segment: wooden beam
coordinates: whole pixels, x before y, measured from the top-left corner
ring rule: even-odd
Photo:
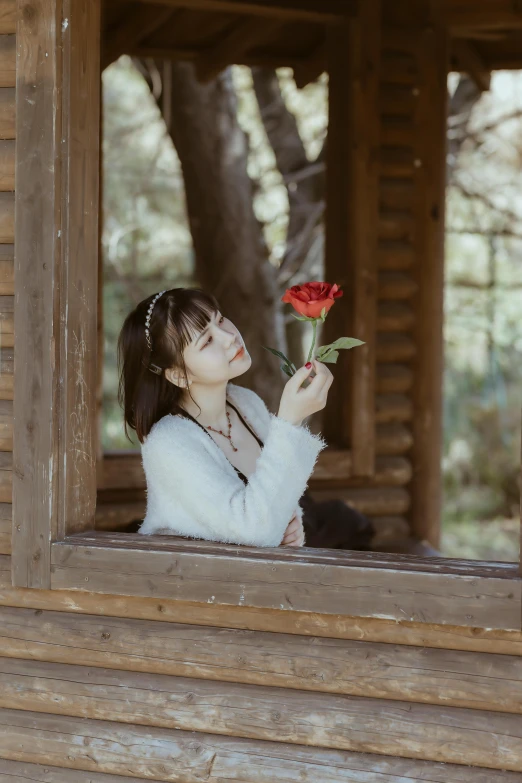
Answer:
[[[323,415],[323,430],[328,443],[352,450],[353,476],[372,476],[375,468],[375,353],[377,310],[377,226],[379,214],[378,184],[379,172],[379,126],[376,115],[379,91],[380,51],[380,0],[366,0],[357,19],[328,29],[329,113],[329,132],[327,150],[327,195],[325,279],[345,286],[345,297],[332,310],[325,322],[322,343],[327,343],[340,336],[351,336],[363,340],[365,344],[350,352],[340,352],[339,366],[333,370],[337,380],[329,393],[334,395]]]
[[[147,5],[140,5],[129,10],[123,20],[117,26],[109,28],[106,34],[102,50],[102,68],[106,67],[123,54],[128,54],[132,52],[133,48],[165,23],[176,11],[172,8],[166,7],[159,10],[153,10]]]
[[[208,49],[202,52],[195,62],[197,78],[202,82],[207,82],[216,77],[227,65],[239,63],[246,52],[260,41],[268,39],[272,31],[281,27],[281,20],[269,20],[262,23],[256,16],[242,19],[234,23],[227,33],[221,35],[217,43]]]
[[[112,632],[108,634],[104,617],[48,610],[39,613],[27,608],[0,606],[0,636],[3,656],[0,662],[18,668],[66,664],[84,667],[90,678],[116,669],[128,676],[135,672],[201,680],[236,683],[391,700],[518,714],[522,713],[522,656],[434,648],[427,644],[423,646],[396,645],[355,639],[314,638],[312,645],[306,636],[210,627],[195,624],[131,618],[127,615],[111,618]],[[20,698],[32,698],[26,688],[19,690]],[[65,681],[64,672],[57,668],[57,681]],[[458,666],[459,678],[447,677]],[[103,645],[92,645],[92,639],[103,639]],[[188,638],[190,642],[190,657],[186,654]],[[39,698],[41,690],[34,690],[34,697]],[[401,626],[404,636],[408,636],[408,629]],[[289,664],[281,667],[283,659]]]
[[[194,677],[166,675],[155,671],[140,672],[68,663],[1,657],[0,662],[0,704],[2,709],[43,712],[49,717],[74,716],[102,722],[115,721],[121,727],[143,722],[145,715],[148,726],[177,731],[200,731],[217,736],[278,743],[283,738],[288,747],[303,746],[381,755],[502,770],[522,771],[522,722],[520,718],[520,701],[514,698],[520,687],[515,675],[520,671],[520,661],[509,662],[511,677],[507,676],[499,659],[488,675],[485,662],[466,675],[460,668],[452,692],[463,701],[467,691],[470,708],[459,707],[457,697],[438,704],[424,703],[407,699],[408,683],[403,686],[405,692],[390,699],[378,697],[378,686],[367,695],[330,693],[285,686],[283,674],[274,688],[262,681],[258,684],[207,679],[196,670]],[[352,650],[345,657],[346,679],[366,681],[380,669],[385,680],[394,676],[393,664],[385,674],[382,657],[374,650]],[[288,660],[288,669],[311,669],[310,660],[297,665],[279,646],[276,638],[271,644],[265,643],[265,657]],[[240,657],[235,648],[233,657],[229,650],[220,658],[225,666]],[[357,657],[365,655],[370,659],[366,678]],[[444,688],[430,671],[425,677],[438,689]],[[490,688],[482,687],[482,679],[475,672],[478,667]],[[502,711],[498,703],[512,706],[515,712]],[[208,775],[206,780],[223,780],[222,775]],[[458,693],[461,678],[467,685]],[[446,656],[451,667],[455,654]],[[394,678],[400,682],[403,678],[398,670]],[[280,716],[274,721],[275,705]],[[27,683],[38,683],[37,687],[28,688]],[[481,695],[486,709],[479,707]],[[489,698],[497,709],[489,709]],[[483,736],[487,725],[488,742]],[[247,665],[235,666],[241,672]]]
[[[253,66],[259,66],[268,68],[289,67],[296,69],[306,64],[307,59],[296,57],[283,51],[270,53],[260,53],[256,50],[240,53],[236,52],[237,61],[233,64]],[[196,61],[205,55],[205,50],[201,48],[186,47],[188,48],[179,47],[171,48],[150,46],[142,44],[137,44],[127,53],[137,57],[150,57],[155,59],[176,62]]]
[[[96,368],[96,306],[98,187],[98,145],[100,0],[30,0],[18,18],[16,108],[16,195],[17,211],[15,252],[17,368],[14,414],[17,425],[14,437],[13,502],[13,584],[18,587],[46,588],[50,582],[49,541],[94,521],[96,498],[94,403]],[[28,154],[35,146],[35,127],[38,131],[38,155]]]
[[[17,301],[14,320],[17,337],[17,367],[14,412],[18,425],[14,448],[12,581],[15,586],[50,587],[50,550],[51,528],[57,507],[57,471],[52,469],[58,458],[56,409],[58,392],[58,345],[54,337],[53,319],[54,309],[53,282],[59,262],[58,216],[59,212],[59,177],[56,170],[60,144],[57,76],[61,51],[58,34],[61,27],[58,8],[55,3],[34,2],[18,17],[16,86],[17,120],[16,171],[17,204],[15,274]],[[38,128],[38,155],[25,153],[34,148],[34,128]]]
[[[417,353],[410,365],[413,373],[412,399],[414,408],[412,424],[413,431],[411,501],[410,521],[413,534],[437,548],[440,544],[442,489],[441,469],[442,449],[442,384],[444,365],[443,351],[444,251],[447,96],[447,76],[449,56],[449,40],[447,26],[434,9],[433,24],[418,30],[418,80],[414,115],[414,158],[418,163],[414,174],[415,202],[413,209],[415,228],[413,243],[416,261],[410,272],[415,288],[410,301],[415,317],[412,335],[418,347]]]
[[[474,45],[467,41],[458,39],[451,42],[451,56],[453,61],[453,65],[456,65],[456,70],[466,72],[470,78],[474,81],[479,91],[484,92],[490,90],[491,78],[491,73],[481,56]]]
[[[356,13],[358,0],[140,0],[140,2],[156,6],[163,5],[173,8],[184,8],[194,10],[213,11],[274,18],[292,21],[305,21],[315,23],[328,23],[333,24]]]
[[[41,783],[131,783],[148,780],[217,783],[248,769],[249,781],[268,782],[320,781],[324,783],[351,783],[358,780],[378,780],[382,783],[395,783],[402,778],[413,783],[428,781],[437,783],[519,783],[520,773],[466,765],[465,761],[455,764],[403,758],[394,750],[391,755],[313,747],[281,741],[290,727],[286,724],[278,729],[277,712],[272,704],[270,719],[274,724],[274,738],[268,741],[223,736],[215,733],[166,729],[144,724],[154,715],[154,708],[140,711],[139,722],[98,720],[88,716],[52,715],[26,709],[0,709],[0,751],[5,781],[31,781]],[[508,742],[493,735],[491,741],[495,748],[506,747],[505,755],[511,769],[519,754]],[[183,713],[198,692],[194,692],[178,712]],[[295,725],[306,724],[302,715],[296,718]],[[260,722],[259,711],[252,723]],[[356,727],[346,735],[358,734]],[[219,701],[226,704],[226,692]],[[57,759],[66,766],[54,766]],[[18,761],[22,748],[24,761]],[[117,698],[125,698],[121,690]],[[365,735],[373,733],[366,728]],[[216,725],[223,727],[221,719]]]
[[[513,0],[441,0],[439,8],[441,12],[443,21],[448,25],[452,33],[456,31],[461,32],[468,30],[491,29],[522,29],[522,6]]]
[[[138,534],[114,534],[91,531],[52,544],[52,589],[170,599],[263,609],[283,609],[287,612],[317,612],[323,615],[338,615],[348,610],[352,616],[373,617],[434,623],[521,631],[522,580],[516,563],[483,565],[446,558],[427,558],[322,549],[286,551],[281,547],[258,548],[184,539],[172,544],[169,536],[145,536]],[[285,584],[284,596],[280,585]]]

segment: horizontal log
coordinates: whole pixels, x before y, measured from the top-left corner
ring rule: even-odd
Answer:
[[[380,140],[381,144],[384,148],[395,147],[408,147],[413,158],[413,149],[415,141],[415,126],[412,118],[407,116],[390,116],[386,115],[381,119],[380,134]]]
[[[138,520],[143,520],[146,512],[146,497],[142,501],[138,501],[125,503],[97,503],[95,515],[95,529],[105,531],[126,531],[130,525]]]
[[[104,493],[110,490],[145,490],[146,484],[140,453],[130,452],[126,454],[105,454],[98,486],[99,497],[103,497]],[[321,453],[310,481],[317,484],[326,481],[338,481],[358,485],[363,481],[367,484],[369,479],[351,478],[352,462],[350,450],[327,448]],[[143,507],[143,500],[130,503],[98,503],[97,512],[97,529],[110,529],[111,518],[114,522],[117,529],[138,517]],[[396,483],[402,484],[409,480],[410,466],[408,462],[394,457],[383,456],[376,459],[376,472],[370,483],[377,485]],[[399,453],[404,446],[405,435],[400,428],[392,431],[387,423],[383,423],[381,429],[377,428],[377,453],[388,454],[393,444]],[[102,512],[104,504],[109,507]]]
[[[379,103],[380,115],[392,115],[413,116],[417,104],[419,92],[417,86],[405,85],[397,85],[383,84],[380,90]]]
[[[418,52],[418,29],[415,35],[412,30],[404,26],[391,23],[391,20],[386,20],[386,24],[383,27],[381,35],[381,43],[383,51],[390,51],[399,52],[405,56],[415,57]],[[387,5],[386,11],[390,10]]]
[[[417,292],[417,284],[410,274],[402,272],[381,271],[378,277],[378,298],[381,300],[398,300],[411,298]]]
[[[476,0],[472,2],[449,0],[444,0],[441,4],[441,11],[452,31],[487,30],[522,29],[522,13],[519,5],[511,0],[496,0],[493,4],[488,0]]]
[[[7,192],[14,191],[15,181],[15,140],[0,140],[0,192]]]
[[[372,540],[372,546],[386,543],[389,539],[396,539],[402,537],[407,537],[410,533],[410,528],[408,522],[404,517],[398,516],[383,516],[379,517],[372,517],[372,523],[376,532]]]
[[[262,0],[141,0],[142,3],[148,3],[154,6],[165,6],[175,8],[187,8],[193,10],[220,12],[230,14],[251,15],[273,19],[301,21],[316,23],[335,23],[352,16],[356,13],[357,6],[354,0],[323,0],[319,3],[308,0]]]
[[[4,451],[0,452],[0,503],[10,504],[12,501],[12,452]]]
[[[13,451],[13,402],[9,400],[0,400],[0,451]]]
[[[379,183],[379,201],[380,209],[389,211],[398,210],[414,211],[415,207],[415,191],[414,182],[412,178],[399,178],[381,177]],[[402,242],[412,247],[411,243]]]
[[[411,503],[410,493],[405,489],[397,487],[373,487],[371,488],[342,488],[311,490],[310,493],[315,500],[320,501],[335,499],[343,500],[348,506],[370,517],[377,516],[403,515],[409,510]]]
[[[12,348],[0,348],[0,400],[13,400],[13,391],[14,353]]]
[[[10,244],[0,244],[0,295],[14,295],[14,245]]]
[[[392,240],[406,242],[413,242],[415,225],[414,220],[414,216],[412,212],[408,210],[388,210],[381,209],[379,215],[379,240]]]
[[[398,362],[407,361],[414,358],[416,354],[416,346],[414,341],[409,335],[398,333],[386,333],[380,332],[377,334],[376,347],[376,356],[378,362]]]
[[[0,345],[5,348],[14,348],[14,296],[4,296],[0,295]]]
[[[0,192],[0,244],[14,244],[14,222],[15,208],[14,193],[10,192]]]
[[[171,536],[125,535],[91,531],[51,543],[51,589],[97,592],[183,600],[231,606],[338,614],[350,607],[350,614],[404,620],[481,626],[521,631],[520,605],[522,598],[522,583],[517,564],[489,564],[483,565],[441,557],[433,558],[402,557],[397,561],[393,555],[317,549],[307,551],[281,547],[241,547],[214,542],[178,540]],[[379,498],[389,507],[389,501],[403,499],[401,511],[380,509],[375,515],[401,515],[410,498],[406,490],[376,488],[370,492],[363,490],[335,491],[335,495],[361,502],[365,495]],[[485,596],[478,602],[477,595]]]
[[[15,87],[16,81],[16,37],[14,34],[10,35],[0,34],[0,88],[9,87]]]
[[[270,686],[218,681],[144,672],[134,672],[68,664],[0,658],[0,709],[39,711],[49,716],[67,716],[182,731],[195,731],[259,741],[276,741],[292,744],[441,762],[522,771],[522,722],[512,713],[445,705],[316,692]],[[499,678],[497,684],[509,688],[509,680]],[[490,683],[489,695],[495,700]],[[521,669],[515,664],[514,674]]]
[[[9,658],[119,670],[312,691],[515,713],[522,713],[522,657],[444,650],[352,640],[340,640],[215,628],[187,624],[117,618],[108,620],[94,616],[48,611],[40,615],[27,609],[0,606],[0,634],[2,653],[0,668]],[[373,523],[382,531],[384,524],[407,525],[402,518],[380,518]],[[57,669],[58,681],[66,674]],[[447,676],[458,672],[459,678]]]
[[[378,303],[377,326],[378,332],[384,333],[389,332],[407,332],[411,330],[415,322],[414,313],[410,305],[401,301],[386,300]]]
[[[325,471],[318,472],[317,466],[309,481],[309,487],[311,491],[323,489],[325,485],[329,488],[338,487],[342,488],[353,487],[402,486],[410,481],[412,468],[409,460],[401,456],[391,455],[377,455],[375,461],[375,471],[372,477],[340,476],[335,467],[329,472]]]
[[[387,270],[396,271],[409,269],[414,263],[414,249],[411,243],[390,240],[388,241],[382,240],[378,242],[377,257],[379,270]]]
[[[355,617],[344,614],[335,616],[290,612],[278,609],[263,610],[242,606],[234,607],[167,599],[105,594],[102,602],[96,593],[75,592],[73,602],[68,592],[14,588],[11,583],[11,558],[0,554],[0,605],[70,613],[74,618],[88,614],[105,618],[120,617],[204,625],[206,627],[232,628],[328,638],[361,640],[404,645],[522,656],[522,631],[469,626],[398,620],[379,617]],[[393,561],[398,567],[412,563],[412,557],[394,554]],[[503,564],[506,569],[515,574],[517,565]],[[423,561],[415,556],[414,562],[418,564]],[[380,559],[386,559],[388,555],[381,555]]]
[[[0,34],[12,34],[16,33],[17,10],[16,5],[17,5],[16,0],[0,0]]]
[[[411,389],[413,382],[413,372],[409,367],[399,364],[378,364],[376,371],[376,389],[377,393],[404,393]]]
[[[388,178],[408,178],[413,177],[415,170],[418,166],[419,162],[414,156],[414,152],[411,146],[382,146],[380,152],[380,167],[383,177]]]
[[[413,444],[413,435],[411,430],[406,424],[395,422],[384,424],[378,424],[376,427],[376,453],[380,455],[390,455],[403,454],[409,450]]]
[[[412,420],[413,416],[413,406],[411,398],[403,394],[381,394],[376,396],[376,411],[375,415],[377,423],[403,422]]]
[[[15,97],[15,87],[5,87],[0,89],[0,139],[14,139],[16,134],[15,121],[16,116]]]
[[[419,71],[417,63],[415,59],[410,53],[387,47],[384,39],[381,51],[381,68],[380,79],[382,84],[390,84],[413,85],[419,80]]]
[[[5,555],[9,555],[11,552],[12,521],[11,504],[3,503],[0,506],[0,554]],[[9,513],[6,512],[5,509],[9,509]]]
[[[71,770],[74,769],[74,783],[127,783],[138,778],[189,783],[223,783],[239,770],[248,769],[249,780],[259,783],[293,783],[297,780],[307,783],[353,783],[363,775],[369,781],[377,775],[380,783],[395,783],[405,777],[409,783],[420,783],[427,780],[440,783],[517,783],[518,773],[396,757],[302,746],[272,741],[259,741],[208,734],[136,726],[110,721],[49,715],[45,713],[6,709],[0,712],[0,753],[6,764],[18,764],[28,779],[50,783],[71,783]],[[67,768],[52,767],[56,760],[67,763]],[[132,777],[127,777],[131,765]]]

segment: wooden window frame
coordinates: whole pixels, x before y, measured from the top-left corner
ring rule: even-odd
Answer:
[[[256,548],[201,541],[187,542],[174,537],[103,533],[94,530],[96,499],[96,423],[99,128],[99,0],[20,0],[17,33],[17,119],[15,284],[15,337],[12,584],[16,587],[157,598],[253,609],[376,618],[518,631],[522,629],[522,576],[517,563],[497,563],[331,550],[297,551],[284,548]],[[356,398],[372,389],[371,370],[361,382],[352,369],[346,380]],[[372,445],[362,450],[357,469],[362,475],[373,469]],[[345,32],[363,50],[357,31],[353,26]],[[364,430],[355,422],[350,433],[355,443]],[[355,259],[357,274],[363,274],[364,252]],[[359,321],[371,343],[375,327]],[[363,221],[358,229],[369,242],[369,223]],[[350,89],[360,94],[357,78]],[[355,68],[354,63],[343,61],[343,67]],[[378,8],[373,1],[366,8]]]

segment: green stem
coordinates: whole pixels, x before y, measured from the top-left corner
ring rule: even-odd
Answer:
[[[311,361],[311,360],[313,356],[313,351],[315,346],[316,338],[317,323],[317,319],[314,319],[312,323],[313,325],[313,337],[312,342],[308,356],[307,361],[307,362]]]

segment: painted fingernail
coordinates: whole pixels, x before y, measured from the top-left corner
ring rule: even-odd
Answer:
[[[309,369],[313,366],[312,365],[311,362],[307,362],[305,365],[306,368]]]

